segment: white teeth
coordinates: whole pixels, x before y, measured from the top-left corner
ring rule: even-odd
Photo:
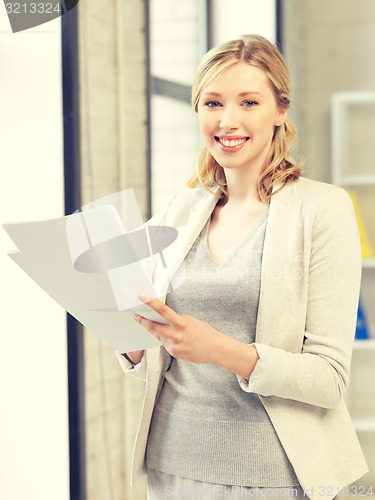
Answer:
[[[245,142],[247,140],[245,139],[228,140],[223,138],[219,138],[219,142],[225,146],[228,147],[234,147],[239,145]]]

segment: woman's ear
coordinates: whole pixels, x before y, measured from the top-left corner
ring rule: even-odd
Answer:
[[[280,109],[278,115],[278,116],[275,122],[275,126],[279,126],[283,124],[286,121],[287,117],[287,110],[286,108],[284,109]]]

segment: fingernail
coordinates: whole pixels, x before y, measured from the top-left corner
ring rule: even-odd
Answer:
[[[138,294],[138,298],[142,301],[145,301],[146,300],[146,296],[145,293],[142,292]]]

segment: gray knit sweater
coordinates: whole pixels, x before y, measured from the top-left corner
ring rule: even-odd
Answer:
[[[219,366],[206,364],[195,364],[185,360],[173,359],[169,369],[166,373],[163,387],[154,410],[147,447],[147,467],[179,476],[214,483],[244,486],[275,487],[298,485],[298,480],[259,397],[255,394],[243,391],[233,373]],[[167,304],[178,313],[192,315],[208,323],[214,328],[247,344],[254,342],[260,288],[261,260],[269,206],[267,207],[239,245],[220,265],[214,261],[207,248],[208,221],[185,259],[186,278],[182,284],[167,296]]]

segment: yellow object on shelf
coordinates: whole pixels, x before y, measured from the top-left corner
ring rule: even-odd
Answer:
[[[352,200],[355,212],[361,242],[362,256],[363,259],[371,258],[373,256],[373,252],[367,231],[364,222],[360,208],[358,199],[357,195],[354,191],[350,190],[348,193]]]

